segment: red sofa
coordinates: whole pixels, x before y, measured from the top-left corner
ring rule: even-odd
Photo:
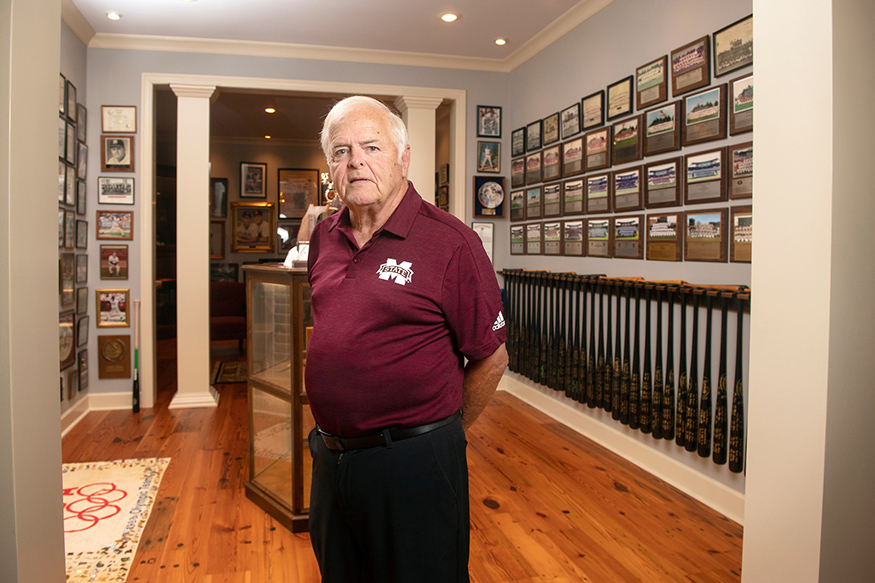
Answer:
[[[246,284],[238,282],[210,282],[210,341],[237,340],[241,351],[247,334]]]

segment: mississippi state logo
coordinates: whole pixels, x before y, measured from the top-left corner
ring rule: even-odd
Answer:
[[[412,263],[405,261],[399,263],[394,259],[388,257],[386,263],[381,265],[377,272],[379,279],[384,280],[394,279],[395,283],[401,285],[405,285],[411,282],[413,273],[411,269]]]

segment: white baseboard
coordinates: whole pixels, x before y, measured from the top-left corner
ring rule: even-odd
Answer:
[[[169,409],[180,408],[207,407],[218,407],[219,393],[213,386],[208,386],[208,391],[203,393],[191,393],[181,394],[177,391],[173,398],[168,406]]]
[[[89,410],[121,410],[126,409],[130,410],[132,407],[132,396],[130,391],[125,392],[111,393],[90,393],[88,396],[89,406]]]
[[[61,415],[61,434],[62,438],[86,416],[91,409],[89,406],[89,397],[87,394]]]
[[[744,507],[744,495],[648,446],[585,414],[570,404],[558,399],[535,386],[521,380],[513,373],[506,373],[499,384],[499,390],[505,390],[554,419],[598,443],[648,472],[665,481],[732,520],[743,525]]]

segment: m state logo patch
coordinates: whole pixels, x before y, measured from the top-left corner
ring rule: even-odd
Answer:
[[[394,258],[387,258],[387,262],[381,265],[377,272],[379,279],[384,280],[394,279],[395,283],[401,285],[405,285],[411,282],[413,273],[411,268],[412,262],[403,261],[399,264]]]

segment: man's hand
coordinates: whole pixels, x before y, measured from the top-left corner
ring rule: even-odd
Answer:
[[[503,373],[508,364],[508,357],[505,344],[501,344],[491,356],[479,361],[469,361],[465,367],[463,386],[463,416],[462,420],[464,431],[470,427],[485,408],[495,391]]]

